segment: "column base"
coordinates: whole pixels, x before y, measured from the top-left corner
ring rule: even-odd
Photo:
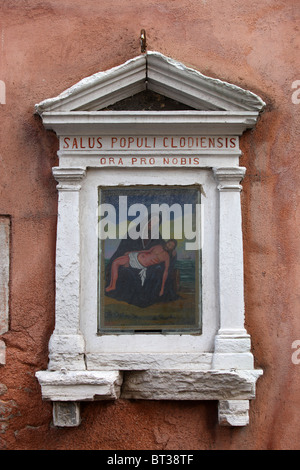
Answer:
[[[245,370],[250,370],[254,369],[254,359],[250,350],[251,348],[251,344],[250,335],[247,334],[246,330],[220,330],[215,339],[215,348],[212,361],[212,368],[218,370],[238,369]]]
[[[49,361],[48,370],[65,370],[81,371],[86,369],[85,360],[85,343],[82,334],[63,334],[53,333],[50,339],[49,346]]]

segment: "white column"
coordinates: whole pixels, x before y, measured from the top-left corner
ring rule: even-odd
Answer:
[[[56,370],[61,368],[73,370],[80,370],[85,369],[84,354],[84,340],[80,330],[80,194],[81,182],[87,172],[82,168],[66,168],[54,167],[53,171],[54,177],[59,183],[57,187],[59,193],[58,206],[57,238],[56,251],[56,291],[55,314],[55,329],[49,344],[49,370]]]
[[[219,264],[218,268],[219,276],[219,316],[220,320],[218,333],[215,339],[215,350],[213,364],[213,369],[228,369],[232,368],[243,369],[253,369],[253,357],[250,351],[250,338],[244,327],[244,289],[243,266],[243,251],[242,228],[240,194],[242,187],[240,183],[245,173],[245,167],[230,167],[228,168],[213,168],[214,174],[218,184],[217,188],[219,192]]]

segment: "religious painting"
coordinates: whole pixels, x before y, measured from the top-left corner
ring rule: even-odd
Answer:
[[[141,186],[99,187],[98,224],[98,334],[118,333],[175,333],[201,333],[201,186]]]

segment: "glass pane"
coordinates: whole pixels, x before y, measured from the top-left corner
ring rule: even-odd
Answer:
[[[201,203],[201,188],[197,186],[131,186],[127,187],[99,187],[98,235],[99,241],[98,317],[99,333],[160,332],[201,333],[201,229],[200,225]]]

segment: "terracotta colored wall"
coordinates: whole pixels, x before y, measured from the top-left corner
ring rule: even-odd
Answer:
[[[56,0],[2,0],[0,8],[0,79],[6,83],[6,105],[0,105],[0,214],[11,214],[10,330],[2,336],[7,346],[6,365],[0,367],[0,449],[296,449],[300,447],[300,365],[292,363],[292,341],[300,339],[299,298],[300,258],[300,195],[299,126],[300,106],[292,103],[292,83],[299,78],[299,0],[213,0],[134,0],[130,1]],[[246,327],[251,335],[256,365],[264,369],[264,376],[258,380],[256,400],[251,402],[250,425],[245,428],[228,429],[217,426],[217,402],[132,402],[121,400],[114,403],[86,403],[82,405],[82,425],[75,429],[59,429],[52,426],[52,405],[41,400],[40,388],[34,372],[47,367],[47,347],[54,325],[54,267],[57,203],[56,183],[50,170],[56,163],[57,141],[55,135],[45,131],[39,118],[33,115],[34,104],[59,93],[85,76],[118,65],[140,53],[139,36],[141,27],[146,29],[149,50],[157,50],[207,74],[233,83],[257,93],[268,105],[255,130],[245,133],[241,143],[244,153],[240,163],[248,168],[242,195],[245,251],[245,281]]]

